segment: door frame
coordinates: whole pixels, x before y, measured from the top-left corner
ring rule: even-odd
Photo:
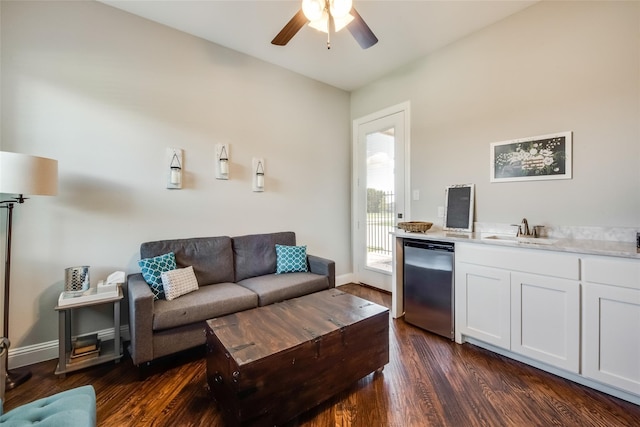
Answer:
[[[398,113],[403,113],[404,117],[404,162],[403,166],[404,170],[404,203],[402,207],[403,217],[403,221],[408,221],[411,216],[410,209],[411,205],[410,188],[410,102],[406,101],[353,120],[352,129],[352,183],[351,206],[352,204],[351,223],[352,268],[353,272],[352,275],[356,283],[360,283],[360,279],[358,265],[359,256],[357,244],[358,240],[359,222],[358,213],[360,208],[358,191],[359,189],[359,176],[360,174],[358,144],[360,126],[379,119]],[[392,269],[391,290],[394,294],[395,256],[395,245],[394,243]],[[400,211],[398,207],[396,211]]]

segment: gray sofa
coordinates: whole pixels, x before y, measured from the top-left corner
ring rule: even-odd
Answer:
[[[296,245],[295,235],[292,231],[231,237],[224,236],[157,241],[140,244],[140,258],[152,258],[172,251],[175,255],[177,268],[192,266],[200,289],[173,300],[154,300],[152,291],[140,273],[128,275],[127,288],[131,342],[129,349],[134,364],[138,366],[163,356],[201,345],[205,343],[204,325],[206,320],[335,287],[335,262],[312,255],[307,255],[309,272],[276,274],[276,244],[291,246]]]

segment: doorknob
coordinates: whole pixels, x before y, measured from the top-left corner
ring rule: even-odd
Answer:
[[[398,213],[397,215],[398,219],[402,219],[403,218],[403,214],[402,213]]]

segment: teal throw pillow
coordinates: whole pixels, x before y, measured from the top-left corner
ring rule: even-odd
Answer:
[[[276,244],[277,267],[276,274],[296,272],[308,272],[306,250],[306,246],[288,246]]]
[[[177,267],[174,253],[170,252],[156,257],[138,260],[138,263],[141,269],[142,274],[145,280],[149,284],[154,296],[154,300],[165,299],[165,295],[161,275],[164,272],[175,270]]]

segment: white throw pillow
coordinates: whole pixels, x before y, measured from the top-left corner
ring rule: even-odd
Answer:
[[[198,284],[192,266],[190,266],[185,268],[173,270],[161,273],[161,277],[165,295],[167,300],[172,300],[198,289]]]

